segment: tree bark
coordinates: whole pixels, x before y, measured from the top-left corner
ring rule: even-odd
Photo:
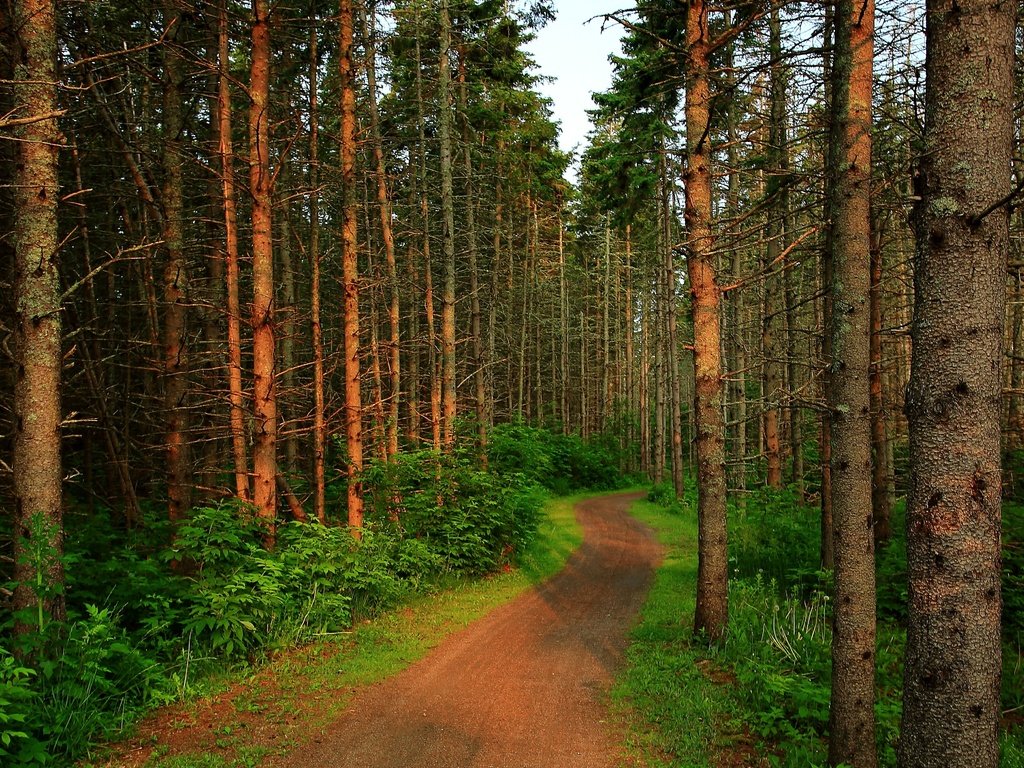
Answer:
[[[347,518],[355,538],[360,538],[363,524],[363,494],[361,475],[363,467],[362,406],[361,402],[359,288],[357,228],[358,204],[355,170],[356,149],[355,78],[353,55],[353,13],[352,0],[340,0],[339,11],[340,32],[339,59],[341,94],[341,137],[342,231],[341,243],[344,301],[345,414],[348,460]]]
[[[465,178],[467,259],[469,268],[470,286],[470,314],[473,357],[474,396],[476,409],[477,448],[481,466],[486,470],[488,437],[486,378],[485,374],[487,363],[482,332],[481,284],[479,279],[475,195],[473,159],[473,131],[469,120],[465,56],[464,51],[460,57],[459,84],[459,100],[462,117],[463,163]]]
[[[183,82],[182,61],[177,49],[183,18],[173,1],[164,5],[164,17],[168,32],[163,48],[164,79],[163,84],[164,130],[162,163],[165,177],[161,195],[164,211],[162,223],[165,258],[163,277],[163,318],[162,333],[163,357],[162,382],[164,404],[167,490],[169,518],[173,521],[181,520],[187,515],[191,502],[192,485],[187,404],[189,359],[186,331],[189,283],[187,261],[184,246],[183,174],[181,138],[183,130]]]
[[[230,48],[227,0],[222,0],[218,9],[218,90],[217,109],[219,153],[225,227],[225,267],[228,349],[228,374],[231,442],[236,495],[242,501],[247,502],[251,499],[246,441],[245,406],[242,379],[241,336],[241,312],[239,294],[239,251],[234,169],[233,164],[230,70]]]
[[[319,109],[318,76],[319,72],[318,33],[315,24],[310,31],[309,107],[310,123],[309,148],[310,163],[309,176],[310,193],[309,202],[310,230],[309,235],[309,259],[311,267],[311,305],[310,314],[313,361],[313,493],[314,515],[321,524],[326,523],[326,442],[323,337],[321,303],[321,273],[319,191]]]
[[[660,158],[662,187],[661,196],[663,239],[663,282],[662,289],[665,303],[666,361],[666,375],[669,393],[668,401],[671,437],[671,467],[674,493],[677,499],[682,499],[684,491],[684,478],[681,391],[677,326],[676,286],[677,280],[673,249],[673,233],[672,222],[675,216],[670,200],[668,177],[668,166],[666,154],[663,146]]]
[[[401,396],[400,315],[400,303],[395,246],[392,224],[392,208],[387,186],[387,175],[380,129],[376,77],[376,34],[375,3],[369,9],[364,15],[364,23],[366,46],[368,100],[372,146],[374,155],[377,198],[387,271],[389,340],[387,347],[387,356],[389,383],[388,412],[386,429],[387,441],[387,454],[390,458],[398,453],[398,432]]]
[[[870,277],[870,408],[872,459],[872,504],[874,537],[876,548],[888,542],[891,537],[891,501],[887,462],[888,447],[887,443],[885,406],[883,388],[882,351],[882,233],[877,231],[872,234]]]
[[[16,585],[12,606],[15,612],[32,610],[33,623],[16,621],[16,633],[42,632],[47,622],[65,620],[64,596],[61,437],[61,301],[57,215],[59,196],[58,159],[61,137],[55,115],[25,123],[14,128],[17,145],[15,164],[14,295],[14,349],[16,365],[14,396],[14,439],[12,463],[14,491],[14,576]],[[57,55],[55,3],[51,0],[16,0],[13,10],[16,52],[14,59],[14,107],[22,117],[57,113]]]
[[[820,501],[820,560],[823,570],[833,570],[834,559],[831,462],[832,458],[832,413],[826,406],[820,413],[820,466],[821,478]],[[821,284],[822,288],[820,340],[822,369],[820,374],[823,399],[827,402],[831,396],[832,325],[833,307],[831,288],[833,282],[832,227],[827,225],[821,256]],[[825,3],[824,22],[824,40],[823,70],[826,107],[830,116],[829,133],[829,146],[837,144],[838,140],[833,134],[838,130],[837,121],[833,118],[834,110],[832,51],[835,35],[835,20],[834,3]],[[831,174],[825,173],[823,182],[826,205],[825,218],[830,216],[835,184]],[[824,163],[828,163],[828,148]]]
[[[438,66],[439,76],[438,87],[440,116],[438,129],[440,146],[442,226],[442,244],[444,260],[444,280],[442,297],[441,348],[442,389],[443,445],[447,451],[453,450],[456,436],[455,429],[456,407],[455,347],[456,339],[455,314],[456,269],[454,231],[454,191],[452,149],[451,72],[451,26],[447,0],[441,0],[440,27],[441,40]]]
[[[272,196],[273,178],[271,174],[269,146],[270,74],[271,62],[269,0],[253,0],[252,43],[250,85],[250,192],[252,197],[253,347],[253,398],[254,420],[253,453],[253,499],[258,515],[266,522],[266,542],[272,546],[277,508],[277,405],[274,312],[274,267],[272,229]]]
[[[690,243],[689,272],[694,339],[695,396],[694,409],[696,436],[699,535],[697,596],[694,620],[695,631],[717,641],[723,636],[728,616],[728,577],[724,427],[722,415],[722,378],[720,348],[720,289],[716,280],[712,230],[712,194],[710,134],[709,29],[708,7],[704,0],[693,0],[686,9],[687,84],[685,106],[687,162],[685,181],[686,201],[685,217]]]
[[[1002,345],[1009,235],[1009,208],[998,204],[1009,193],[1013,122],[1014,3],[934,0],[928,4],[924,146],[916,182],[915,232],[918,242],[914,273],[915,300],[912,333],[912,368],[906,406],[910,430],[910,485],[907,505],[908,623],[899,765],[905,768],[994,768],[999,762],[1001,648],[1000,539],[1001,513],[1000,431]]]
[[[874,713],[875,641],[875,586],[872,523],[870,514],[871,488],[870,416],[868,383],[869,371],[870,202],[873,0],[843,0],[837,4],[833,95],[835,124],[829,156],[830,174],[836,182],[831,207],[833,282],[827,287],[832,297],[832,377],[829,405],[833,421],[831,464],[835,587],[833,627],[829,757],[830,765],[846,764],[858,768],[873,768],[876,762]]]

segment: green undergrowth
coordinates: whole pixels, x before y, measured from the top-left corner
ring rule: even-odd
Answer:
[[[630,668],[622,687],[647,725],[633,729],[652,766],[705,766],[707,747],[731,749],[744,740],[740,725],[755,739],[745,764],[800,768],[826,765],[831,669],[831,613],[829,576],[817,568],[819,538],[818,509],[800,505],[792,491],[764,490],[749,494],[741,509],[729,503],[729,624],[723,643],[708,649],[690,638],[696,571],[695,500],[691,491],[679,502],[662,488],[653,489],[648,502],[636,505],[635,514],[654,528],[671,548],[630,649]],[[906,609],[906,575],[902,501],[893,509],[894,537],[877,555],[878,615],[876,727],[879,766],[895,766],[900,720]],[[1024,706],[1024,664],[1020,655],[1021,617],[1018,588],[1023,565],[1020,546],[1024,517],[1014,505],[1007,505],[1004,535],[1004,707],[1006,727],[1002,742],[1004,768],[1024,768],[1024,729],[1019,725]],[[708,692],[708,670],[727,686]]]
[[[732,707],[728,690],[713,682],[714,671],[701,644],[694,640],[692,629],[697,569],[696,547],[697,533],[695,518],[691,515],[676,514],[651,501],[639,501],[632,508],[633,515],[654,529],[665,548],[665,558],[657,573],[637,625],[632,632],[625,669],[613,689],[612,698],[628,726],[627,749],[651,768],[674,766],[697,768],[709,767],[715,752],[739,736],[728,715]]]
[[[574,505],[588,494],[547,500],[535,535],[519,557],[517,566],[480,578],[452,575],[399,607],[355,624],[349,631],[329,636],[274,660],[247,682],[247,693],[236,700],[236,709],[257,708],[265,721],[278,721],[282,732],[271,751],[228,740],[217,755],[205,752],[165,755],[157,745],[147,768],[248,768],[260,765],[265,756],[295,748],[310,734],[314,734],[342,711],[355,687],[374,683],[398,672],[418,660],[448,636],[560,570],[582,539],[582,531],[575,518]],[[285,715],[299,713],[300,726],[288,725]],[[226,722],[220,727],[227,732],[238,727]],[[272,703],[265,702],[269,693],[274,697]]]
[[[60,766],[89,755],[93,743],[116,739],[141,716],[155,707],[223,691],[228,682],[290,649],[325,638],[358,636],[368,619],[473,579],[512,589],[514,578],[540,577],[558,560],[559,536],[548,535],[546,548],[532,549],[539,529],[544,533],[540,512],[551,493],[607,490],[624,484],[614,440],[590,441],[516,423],[493,429],[487,470],[469,441],[449,454],[419,451],[398,454],[390,461],[370,461],[364,470],[365,524],[356,537],[344,521],[345,478],[331,484],[327,523],[279,521],[273,533],[251,507],[234,500],[199,505],[173,526],[163,504],[145,501],[142,524],[128,529],[111,509],[70,502],[65,517],[65,549],[61,556],[46,543],[57,538],[42,516],[30,524],[22,564],[39,576],[24,584],[36,598],[19,613],[0,615],[0,764]],[[45,609],[47,577],[59,563],[67,580],[55,588],[67,601],[67,621],[50,621]],[[13,591],[14,585],[0,562],[0,585]],[[0,540],[13,534],[0,524]],[[518,577],[500,575],[517,568]]]

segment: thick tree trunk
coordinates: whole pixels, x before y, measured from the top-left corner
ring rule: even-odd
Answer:
[[[339,59],[341,90],[341,137],[342,231],[341,243],[344,301],[345,416],[348,459],[347,517],[349,525],[355,537],[360,539],[363,523],[363,499],[361,475],[363,467],[362,413],[360,367],[360,336],[357,219],[358,213],[355,168],[356,151],[355,76],[353,58],[353,13],[352,0],[340,0],[339,11],[340,32]]]
[[[1009,193],[1012,138],[1015,3],[933,0],[928,6],[924,148],[917,182],[915,292],[911,378],[906,407],[910,429],[910,486],[907,505],[908,625],[899,765],[908,768],[994,768],[999,762],[1000,680],[1000,539],[1001,511],[1000,428],[1002,346],[1010,213],[1000,202]]]
[[[871,484],[870,422],[868,380],[869,370],[870,203],[873,0],[842,0],[837,6],[833,96],[835,125],[829,155],[829,166],[836,185],[831,208],[833,281],[827,288],[833,301],[832,344],[832,378],[829,405],[835,429],[832,434],[832,492],[835,586],[832,651],[832,680],[829,755],[830,765],[846,764],[858,768],[871,768],[876,764],[874,715],[875,637],[875,586],[872,525],[870,516]]]
[[[17,142],[14,187],[15,228],[14,233],[14,354],[16,359],[13,457],[15,590],[12,607],[16,611],[33,611],[33,625],[18,622],[14,630],[19,633],[41,632],[48,621],[62,621],[65,617],[63,554],[61,434],[61,298],[57,226],[58,184],[58,153],[61,141],[57,120],[57,56],[55,4],[52,0],[18,0],[14,4],[15,54],[14,59],[14,105],[19,117],[41,116],[14,129]]]
[[[695,406],[699,532],[697,597],[694,620],[695,631],[717,641],[723,636],[728,616],[728,577],[724,427],[722,415],[722,378],[720,348],[720,290],[716,280],[712,230],[712,193],[710,133],[709,30],[708,7],[704,0],[693,0],[686,9],[687,70],[689,75],[685,99],[687,163],[685,180],[686,202],[685,219],[689,234],[690,254],[688,261],[694,334]]]
[[[253,346],[253,398],[254,420],[253,455],[253,499],[258,514],[267,524],[266,537],[269,545],[274,541],[274,523],[277,511],[277,403],[274,316],[274,267],[272,229],[272,185],[269,145],[269,95],[271,62],[269,0],[253,0],[252,53],[250,84],[250,190],[252,198]]]

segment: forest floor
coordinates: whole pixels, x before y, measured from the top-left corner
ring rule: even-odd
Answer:
[[[627,514],[638,493],[595,497],[574,505],[584,539],[557,575],[520,594],[491,610],[483,604],[480,617],[469,615],[463,629],[447,634],[466,612],[460,607],[449,617],[414,606],[397,612],[391,627],[381,629],[380,642],[396,647],[363,670],[353,669],[353,656],[331,646],[313,647],[282,656],[252,678],[202,702],[168,708],[141,726],[135,739],[102,764],[113,766],[158,766],[162,768],[216,768],[262,766],[270,768],[394,768],[410,766],[466,768],[544,768],[620,766],[631,761],[622,748],[627,725],[609,709],[608,691],[622,666],[629,633],[664,553],[650,529]],[[353,633],[373,645],[373,621]],[[400,637],[403,617],[418,637]],[[422,655],[433,641],[440,644],[406,669],[409,659]],[[309,654],[323,654],[325,663],[310,665]],[[494,604],[494,595],[484,595],[481,602]]]

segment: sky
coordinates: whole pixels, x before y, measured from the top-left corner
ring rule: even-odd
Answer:
[[[605,31],[601,32],[602,18],[590,19],[601,14],[617,11],[631,4],[622,0],[553,0],[557,18],[539,31],[528,47],[537,62],[539,74],[554,79],[539,85],[540,92],[551,99],[554,117],[561,124],[560,148],[565,151],[583,148],[590,125],[586,110],[592,108],[591,92],[606,90],[611,83],[612,69],[607,55],[621,52],[619,40],[623,29],[614,23],[607,24]]]

